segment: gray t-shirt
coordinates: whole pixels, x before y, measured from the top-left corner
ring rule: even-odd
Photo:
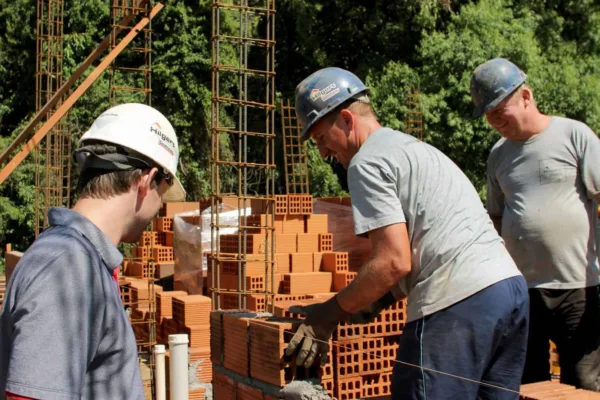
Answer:
[[[117,284],[112,277],[112,271],[123,261],[120,252],[96,226],[75,211],[53,207],[48,214],[51,227],[42,234],[24,254],[9,282],[0,319],[0,398],[6,391],[23,396],[44,399],[145,399],[140,373],[135,337],[122,305]]]
[[[397,223],[406,223],[412,251],[411,258],[411,272],[399,284],[400,288],[408,297],[408,321],[415,320],[450,306],[501,280],[521,275],[494,228],[476,191],[468,179],[452,161],[437,149],[403,133],[386,128],[382,128],[372,133],[351,161],[348,171],[348,181],[352,202],[356,234],[361,235],[378,228]]]
[[[502,216],[502,234],[507,247],[531,288],[572,289],[598,285],[600,281],[596,234],[597,212],[594,199],[600,197],[600,139],[584,124],[574,120],[553,116],[548,127],[541,133],[525,141],[501,139],[493,148],[488,159],[488,185],[487,208],[490,216]]]

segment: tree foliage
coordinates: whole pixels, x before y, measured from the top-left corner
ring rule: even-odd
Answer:
[[[488,152],[499,136],[481,119],[471,119],[472,106],[469,91],[471,72],[480,63],[494,57],[507,57],[526,71],[542,112],[580,119],[598,131],[600,126],[600,4],[594,0],[396,0],[279,0],[277,4],[276,85],[279,99],[293,99],[296,85],[313,71],[328,66],[339,66],[354,72],[369,85],[377,116],[383,124],[401,130],[406,128],[408,92],[419,90],[424,121],[424,140],[439,148],[461,167],[483,196],[485,186],[484,171]],[[181,146],[180,176],[191,200],[209,195],[209,180],[211,97],[211,0],[170,0],[153,22],[153,47],[152,104],[170,118],[177,132]],[[33,114],[35,107],[35,0],[0,0],[0,151],[6,147]],[[65,0],[64,70],[67,78],[110,30],[110,0]],[[0,243],[13,243],[19,248],[27,247],[33,237],[34,165],[30,156],[0,188]],[[69,114],[68,124],[75,140],[108,105],[109,74],[105,73],[81,98]],[[343,195],[346,189],[345,172],[339,165],[321,159],[314,145],[309,145],[310,187],[315,196]],[[284,192],[282,152],[276,152],[278,166],[278,192]],[[226,158],[233,150],[233,143],[222,142],[221,152]],[[237,20],[225,20],[223,29],[237,30]],[[222,122],[233,121],[237,117],[223,109]],[[235,185],[235,176],[224,171],[222,179]],[[225,89],[235,94],[235,83],[225,81]],[[236,55],[225,52],[221,55],[226,62]],[[280,135],[281,123],[279,115],[275,126]],[[251,150],[259,154],[263,149],[257,146]],[[278,136],[276,146],[283,146]]]

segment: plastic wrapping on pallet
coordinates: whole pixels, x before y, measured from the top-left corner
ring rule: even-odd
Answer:
[[[323,198],[315,199],[313,208],[315,214],[324,214],[328,215],[328,231],[333,234],[333,252],[348,252],[349,271],[358,271],[371,255],[371,245],[369,239],[358,237],[354,234],[354,224],[351,204],[348,197],[337,197],[335,198]]]
[[[203,282],[203,276],[202,272],[207,270],[207,261],[204,254],[211,251],[211,207],[202,211],[198,210],[177,214],[173,218],[173,241],[175,256],[175,272],[174,280],[179,283],[179,288],[183,288],[190,294],[202,294]],[[219,224],[229,226],[219,229],[219,235],[236,233],[240,214],[237,208],[225,203],[219,205]],[[246,208],[242,214],[250,215],[250,208]],[[216,240],[217,246],[220,241]]]

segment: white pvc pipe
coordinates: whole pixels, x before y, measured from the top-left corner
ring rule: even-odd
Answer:
[[[189,400],[188,381],[188,363],[189,359],[188,348],[189,339],[187,334],[177,334],[173,335],[169,335],[168,339],[170,355],[170,400]]]
[[[166,400],[166,389],[165,366],[165,346],[157,344],[154,348],[155,362],[155,388],[156,400]]]

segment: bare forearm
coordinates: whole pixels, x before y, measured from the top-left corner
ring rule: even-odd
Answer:
[[[368,306],[379,299],[391,290],[402,278],[408,274],[409,270],[403,270],[395,267],[385,260],[381,260],[375,257],[371,259],[362,267],[357,276],[350,285],[340,292],[337,296],[338,303],[343,310],[349,313],[355,313]]]

